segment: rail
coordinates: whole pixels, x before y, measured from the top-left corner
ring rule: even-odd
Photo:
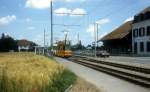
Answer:
[[[68,59],[76,63],[89,67],[102,72],[112,75],[117,77],[128,81],[141,86],[145,87],[150,88],[150,69],[136,66],[128,65],[124,64],[120,64],[112,62],[108,62],[99,60],[93,59],[86,57],[78,56],[74,56]]]

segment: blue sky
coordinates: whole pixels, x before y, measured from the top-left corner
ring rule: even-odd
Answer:
[[[77,43],[77,35],[79,32],[82,43],[86,45],[91,43],[94,39],[92,33],[93,35],[93,23],[98,22],[99,22],[99,38],[100,38],[108,33],[112,31],[126,21],[132,19],[134,15],[150,5],[150,0],[53,0],[54,12],[54,24],[78,25],[81,25],[76,27],[68,26],[69,27],[61,26],[54,26],[54,40],[59,40],[64,39],[64,35],[62,31],[65,30],[69,30],[69,37],[68,39],[72,40],[73,44]],[[43,31],[45,28],[46,32],[46,36],[47,42],[45,43],[49,44],[50,42],[50,15],[49,4],[50,0],[0,0],[0,34],[5,33],[10,35],[16,39],[26,39],[34,41],[42,46],[43,42]],[[76,16],[73,14],[87,14],[82,16],[76,15]],[[69,13],[69,15],[63,14],[57,14],[60,13]]]

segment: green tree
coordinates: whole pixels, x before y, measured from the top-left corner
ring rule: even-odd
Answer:
[[[16,52],[18,45],[17,47],[17,42],[11,37],[7,35],[6,35],[3,33],[0,40],[0,51],[3,52],[7,52],[11,50],[15,50]]]

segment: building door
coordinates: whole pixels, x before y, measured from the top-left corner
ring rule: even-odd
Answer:
[[[134,54],[137,54],[137,42],[135,42],[134,45]]]

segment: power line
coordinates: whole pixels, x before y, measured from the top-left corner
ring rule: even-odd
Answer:
[[[123,8],[127,9],[128,8],[130,8],[130,6],[126,7],[126,8],[125,7],[126,5],[123,6],[123,7],[119,8],[116,10],[109,13],[98,19],[96,20],[99,20],[105,18],[109,16],[115,15],[116,14],[121,12],[118,11],[125,9]],[[89,14],[87,13],[88,16],[93,13],[94,9],[92,9],[92,10]],[[78,23],[82,21],[82,20],[76,22],[78,22]],[[95,7],[96,10],[98,7]],[[136,5],[135,2],[134,5]],[[77,24],[75,23],[74,23],[72,24]],[[106,0],[104,0],[104,1],[105,1]],[[116,13],[116,12],[117,12],[118,13]],[[93,23],[92,22],[92,24],[93,24]]]
[[[62,15],[60,14],[65,15],[65,14],[68,15],[85,15],[87,14],[82,14],[76,13],[78,14],[66,13],[56,13],[54,14],[58,14]]]
[[[99,20],[109,16],[112,16],[114,13],[114,15],[118,13],[121,13],[117,11],[123,10],[125,6],[124,6],[120,8],[107,14],[101,18],[97,19]],[[129,9],[131,7],[129,6],[124,9]],[[136,4],[135,3],[135,5],[136,5]],[[92,22],[92,24],[93,24],[93,23]]]
[[[120,13],[121,11],[121,10],[126,9],[132,8],[129,6],[125,8],[124,8],[126,5],[122,7],[117,9],[117,10],[111,12],[96,20],[100,20],[113,15]],[[90,23],[92,24],[96,23],[94,22],[95,23]],[[136,6],[136,4],[133,5]],[[132,10],[134,10],[133,8]],[[120,11],[120,12],[119,12],[119,11]]]
[[[55,26],[69,26],[76,27],[80,27],[80,25],[73,25],[61,24],[52,24]]]
[[[105,18],[106,16],[109,16],[112,15],[111,13],[113,13],[113,12],[109,13],[108,15],[106,15],[105,17],[101,18],[98,20]],[[118,12],[114,14],[116,14],[121,12]],[[129,9],[130,7],[127,7]],[[119,10],[122,8],[118,9]],[[136,4],[134,6],[136,6]],[[123,8],[123,7],[122,7]],[[134,7],[135,8],[135,7]],[[95,23],[94,23],[95,24]],[[98,35],[97,36],[98,36]]]
[[[86,14],[88,16],[93,13],[93,11],[99,8],[100,7],[102,7],[98,4],[105,2],[107,0],[102,0],[104,1],[101,1],[91,10]],[[76,21],[73,23],[72,24],[76,23],[78,21]],[[82,21],[80,20],[78,22],[79,23]],[[80,17],[80,19],[81,19],[81,18]]]
[[[96,20],[100,20],[104,18],[105,18],[114,14],[114,15],[120,13],[122,11],[120,10],[132,8],[129,6],[125,8],[126,5],[122,7],[117,9],[117,10],[111,12],[102,17]],[[136,6],[136,4],[133,5]],[[133,8],[133,10],[134,10],[134,9]],[[120,11],[120,12],[119,13],[119,11]]]

